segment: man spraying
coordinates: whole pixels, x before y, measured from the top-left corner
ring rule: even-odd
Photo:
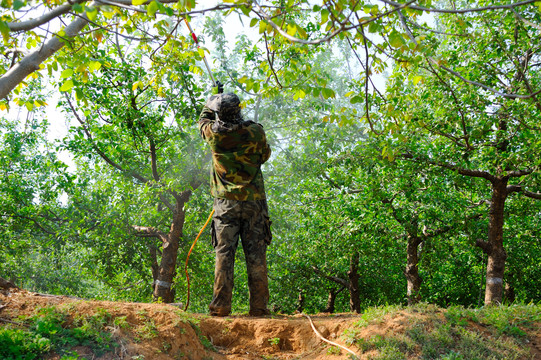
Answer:
[[[269,297],[266,256],[266,250],[272,239],[261,165],[269,159],[271,152],[262,126],[252,121],[245,121],[242,116],[239,97],[232,93],[211,95],[199,118],[199,127],[201,135],[212,151],[211,192],[214,197],[214,214],[211,228],[212,242],[216,255],[213,298],[209,308],[211,316],[226,316],[230,314],[234,276],[234,266],[235,254],[240,236],[245,255],[248,277],[250,316],[261,316],[271,314],[267,308]]]

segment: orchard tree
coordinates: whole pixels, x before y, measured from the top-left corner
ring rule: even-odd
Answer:
[[[112,47],[96,43],[81,50],[79,56],[91,59],[101,59],[91,72],[63,71],[63,77],[69,78],[70,86],[62,89],[65,93],[64,107],[75,119],[79,126],[72,128],[72,136],[66,145],[79,158],[90,158],[98,167],[106,166],[110,171],[123,175],[115,180],[121,182],[125,193],[140,194],[134,200],[139,204],[137,214],[127,214],[127,218],[119,224],[125,231],[137,237],[149,239],[147,244],[152,272],[154,299],[169,302],[174,300],[173,284],[176,273],[176,266],[179,247],[185,243],[183,235],[187,205],[192,193],[206,178],[206,173],[202,171],[205,152],[198,134],[196,122],[203,99],[203,92],[197,80],[189,70],[196,62],[185,49],[190,46],[188,41],[171,42],[156,52],[144,45],[126,53],[128,47],[121,44]],[[166,62],[173,63],[170,67],[160,66]],[[69,52],[59,55],[70,57]]]
[[[481,200],[481,204],[487,203],[489,210],[488,238],[478,240],[477,244],[487,256],[485,305],[502,303],[504,284],[504,272],[507,255],[504,244],[505,204],[510,196],[521,196],[532,199],[541,199],[539,178],[541,162],[538,155],[541,150],[538,139],[541,131],[537,121],[541,113],[541,104],[536,89],[541,88],[541,73],[537,65],[541,57],[538,39],[540,29],[527,19],[539,16],[537,8],[522,13],[498,11],[477,15],[472,14],[464,18],[453,14],[440,17],[443,32],[461,34],[465,31],[473,33],[467,36],[430,36],[435,50],[448,66],[462,71],[460,76],[436,66],[431,57],[411,68],[406,65],[398,65],[391,79],[386,116],[393,120],[388,125],[397,141],[396,155],[427,166],[435,166],[463,176],[482,179],[490,184],[490,196]],[[424,29],[412,29],[405,23],[405,30],[415,37],[423,36]]]

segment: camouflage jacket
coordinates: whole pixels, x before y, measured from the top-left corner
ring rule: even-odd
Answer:
[[[269,159],[271,151],[266,141],[265,133],[262,126],[252,121],[245,121],[238,124],[228,124],[215,120],[214,112],[205,106],[199,118],[199,127],[202,138],[209,144],[212,151],[211,188],[211,193],[214,197],[242,201],[262,200],[266,198],[263,178],[260,166]]]

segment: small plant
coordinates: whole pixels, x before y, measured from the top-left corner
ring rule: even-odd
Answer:
[[[12,329],[7,327],[5,328],[0,328],[0,358],[5,359],[35,359],[47,352],[51,349],[51,341],[43,336],[19,329]]]
[[[155,322],[151,319],[147,319],[143,324],[143,325],[138,327],[135,332],[139,341],[144,340],[150,340],[158,336],[158,331],[156,327]]]
[[[340,355],[341,353],[341,349],[339,347],[335,346],[332,346],[327,349],[327,355]]]
[[[165,353],[169,352],[170,349],[171,351],[172,345],[168,342],[164,341],[162,344],[162,351]]]
[[[127,316],[121,316],[114,318],[113,323],[114,326],[123,329],[127,329],[131,326],[130,325],[127,320]]]
[[[347,345],[351,345],[357,342],[357,339],[359,335],[359,330],[354,328],[349,328],[345,330],[342,336],[343,340],[345,341]]]
[[[276,346],[278,346],[280,343],[281,339],[278,337],[274,337],[276,338],[272,338],[268,339],[268,341],[271,345]]]

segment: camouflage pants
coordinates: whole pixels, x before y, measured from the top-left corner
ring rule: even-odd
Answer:
[[[215,211],[212,224],[212,243],[216,252],[215,279],[213,293],[213,299],[209,307],[211,315],[227,316],[231,311],[232,292],[234,283],[234,268],[235,254],[240,236],[245,255],[248,277],[248,283],[250,298],[250,314],[262,314],[266,312],[269,297],[266,256],[267,245],[269,245],[271,240],[270,224],[266,200],[248,201],[241,201],[216,198],[214,202]]]

